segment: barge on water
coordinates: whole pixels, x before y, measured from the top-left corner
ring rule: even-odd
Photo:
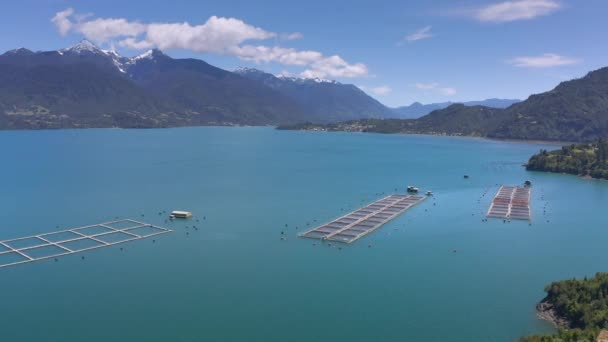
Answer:
[[[171,218],[175,218],[186,219],[194,217],[192,216],[194,215],[190,212],[186,211],[179,211],[175,210],[177,211],[172,211],[170,215]]]

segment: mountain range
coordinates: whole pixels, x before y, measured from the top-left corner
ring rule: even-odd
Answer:
[[[560,83],[557,87],[547,92],[533,95],[524,101],[516,103],[504,109],[484,106],[466,106],[462,104],[453,104],[444,109],[436,110],[418,119],[365,119],[325,125],[303,124],[280,128],[291,129],[373,132],[384,133],[411,133],[472,136],[507,139],[585,142],[594,141],[608,136],[608,67],[589,72],[585,77]]]
[[[256,69],[242,68],[235,71],[238,75],[260,82],[293,100],[306,114],[306,121],[321,122],[332,122],[364,118],[381,118],[394,116],[393,111],[369,96],[359,88],[351,84],[344,84],[334,81],[319,79],[307,79],[277,76]]]
[[[588,141],[608,136],[608,67],[593,71],[584,77],[561,83],[551,91],[534,95],[523,101],[494,99],[461,104],[443,103],[424,105],[418,103],[394,109],[388,108],[354,85],[319,79],[306,79],[277,76],[255,69],[240,69],[232,72],[218,68],[198,59],[173,59],[159,50],[152,50],[132,58],[123,57],[114,51],[103,50],[84,39],[74,47],[53,51],[34,52],[24,48],[8,51],[0,56],[0,129],[78,128],[83,127],[164,127],[206,125],[280,125],[285,127],[302,122],[313,122],[321,125],[306,124],[294,127],[392,132],[467,135],[497,138],[573,141]],[[402,119],[421,116],[416,119]]]
[[[256,70],[242,70],[232,72],[218,68],[198,59],[173,59],[157,49],[132,58],[123,57],[113,51],[103,50],[88,41],[84,40],[70,48],[53,51],[35,52],[23,48],[9,51],[0,56],[0,129],[15,129],[89,127],[158,127],[204,125],[273,125],[311,120],[325,122],[372,117],[386,117],[391,111],[356,87],[338,82],[315,79],[278,78]]]
[[[410,119],[416,119],[428,114],[436,110],[443,109],[458,103],[456,102],[446,102],[426,104],[422,104],[418,102],[414,102],[412,105],[399,107],[393,109],[393,112],[396,113],[395,118]],[[469,107],[474,106],[484,106],[494,108],[506,108],[522,100],[514,99],[501,99],[493,98],[488,100],[462,102],[461,104]]]
[[[451,134],[476,135],[502,139],[545,140],[581,142],[593,141],[608,136],[608,66],[591,72],[581,78],[563,82],[550,91],[533,95],[524,101],[512,105],[504,109],[491,108],[480,106],[467,107],[454,105],[442,110],[435,111],[419,120],[417,124],[422,129],[432,129],[436,131]]]
[[[413,105],[396,109],[388,108],[354,85],[320,79],[310,79],[276,76],[256,69],[242,68],[232,72],[218,68],[198,59],[173,59],[159,50],[151,50],[133,58],[123,57],[114,51],[101,49],[86,39],[69,48],[52,51],[34,52],[24,48],[12,50],[0,55],[0,129],[76,128],[84,127],[159,127],[205,125],[279,125],[306,121],[324,123],[370,118],[410,117],[423,115],[435,108],[442,108],[450,104]]]

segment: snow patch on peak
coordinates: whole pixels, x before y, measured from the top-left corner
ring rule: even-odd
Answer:
[[[83,39],[77,44],[69,48],[60,50],[60,51],[65,52],[67,51],[77,53],[89,52],[96,53],[101,53],[106,54],[108,53],[104,51],[91,42],[85,39]]]
[[[169,57],[160,50],[158,49],[153,49],[145,52],[135,57],[131,58],[130,63],[134,63],[140,60],[147,59],[154,60],[152,59],[158,58]]]
[[[121,57],[120,54],[113,49],[111,50],[101,50],[104,54],[116,57]]]
[[[337,84],[338,82],[334,80],[331,80],[319,78],[314,78],[313,81],[317,83],[324,83]]]
[[[233,73],[242,74],[260,73],[264,73],[264,72],[260,70],[255,68],[245,67],[239,67],[233,71],[235,72]]]
[[[132,60],[137,61],[137,60],[146,59],[150,59],[153,57],[154,53],[154,51],[153,50],[149,50],[137,56],[132,58]]]
[[[10,50],[5,53],[7,55],[28,55],[33,54],[35,53],[30,50],[25,48],[19,48],[11,50]]]
[[[288,81],[299,83],[307,83],[311,82],[318,83],[337,84],[341,84],[335,80],[331,80],[319,78],[304,78],[294,77],[283,75],[279,75],[278,78]]]

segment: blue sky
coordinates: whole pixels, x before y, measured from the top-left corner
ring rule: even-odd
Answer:
[[[335,79],[357,85],[385,104],[395,106],[419,102],[467,101],[495,97],[524,99],[531,94],[549,90],[561,81],[582,76],[589,71],[608,65],[608,45],[604,42],[608,29],[605,18],[608,2],[604,0],[571,0],[367,1],[347,1],[313,0],[296,2],[278,1],[178,0],[158,2],[132,1],[6,0],[0,6],[1,51],[24,46],[33,50],[51,50],[69,46],[86,37],[106,48],[113,46],[122,55],[133,56],[153,47],[160,48],[173,57],[195,57],[229,70],[241,66],[254,67],[277,74]]]

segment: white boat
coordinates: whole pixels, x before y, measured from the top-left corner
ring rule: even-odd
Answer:
[[[408,186],[407,188],[407,192],[413,193],[417,193],[419,192],[419,188],[418,188],[414,186]]]

